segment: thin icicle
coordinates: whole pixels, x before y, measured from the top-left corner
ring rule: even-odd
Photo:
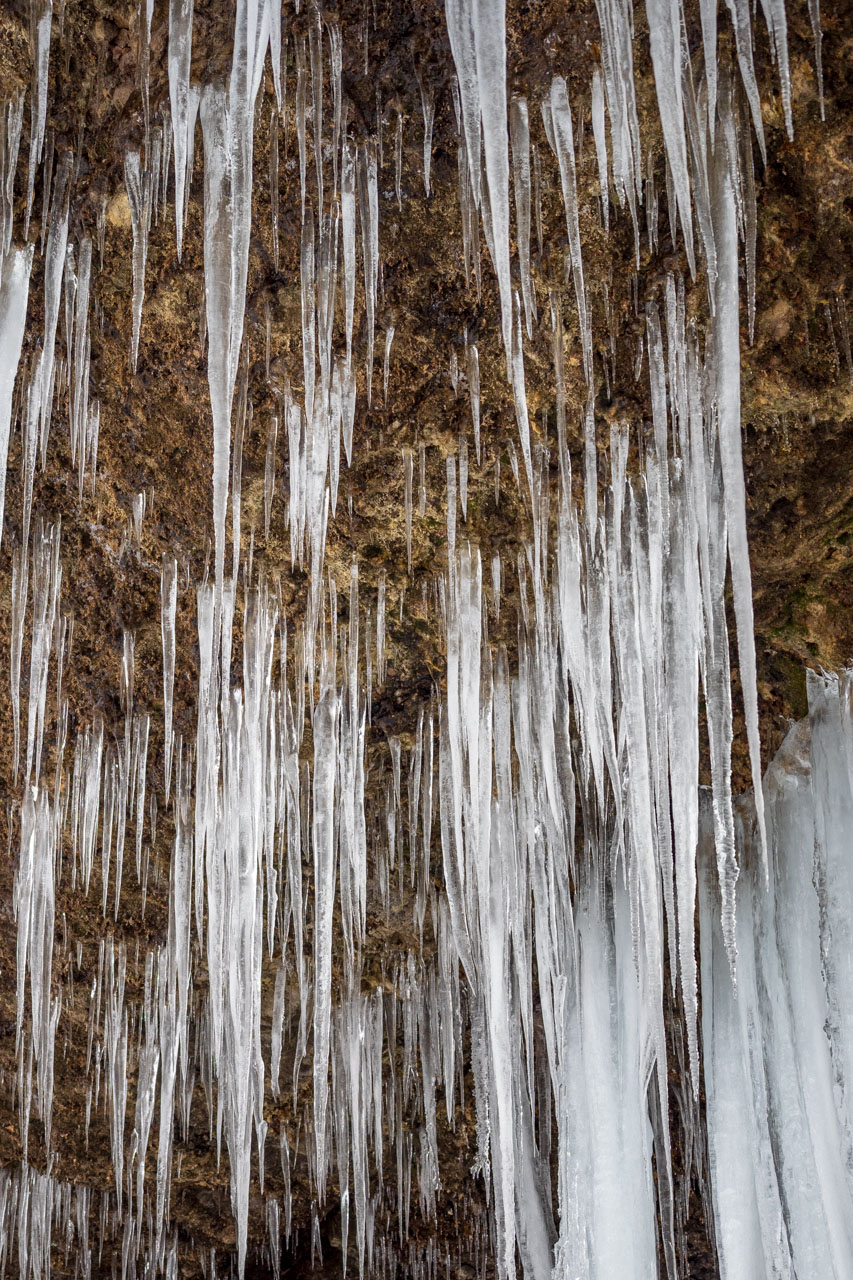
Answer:
[[[344,138],[342,161],[341,194],[341,218],[344,271],[345,306],[346,369],[348,374],[351,370],[352,340],[354,310],[356,263],[356,187],[355,164],[351,150]]]
[[[752,31],[748,0],[726,0],[734,29],[737,57],[744,89],[749,105],[754,128],[758,139],[763,164],[766,168],[767,158],[759,92],[754,69]]]
[[[61,284],[65,267],[69,222],[69,206],[72,180],[73,156],[67,149],[58,161],[50,207],[49,224],[45,256],[45,316],[44,345],[38,367],[38,388],[41,454],[44,468],[54,394],[55,362],[55,342],[59,316]]]
[[[420,94],[424,126],[423,153],[423,167],[425,192],[428,199],[430,195],[430,176],[432,153],[432,139],[435,114],[435,102],[432,90],[426,86],[420,71],[416,71],[416,77]]]
[[[278,431],[278,416],[273,413],[268,432],[265,467],[264,490],[264,531],[265,541],[269,542],[272,507],[275,489],[276,454]]]
[[[543,114],[552,131],[552,143],[559,163],[577,306],[585,379],[588,386],[592,386],[592,341],[583,271],[578,213],[576,172],[572,120],[566,85],[562,76],[552,79],[550,99],[543,103]]]
[[[530,271],[531,189],[528,110],[526,99],[514,97],[510,106],[510,126],[513,166],[513,177],[515,193],[516,225],[519,254],[519,264],[527,335],[531,339],[536,318],[535,291]]]
[[[163,560],[161,575],[161,634],[163,658],[165,781],[165,799],[168,806],[170,793],[172,765],[173,737],[173,710],[176,640],[177,576],[177,563],[174,556],[166,554]]]
[[[396,115],[395,142],[395,193],[399,210],[402,210],[402,167],[403,145],[403,118],[402,111],[398,108]]]
[[[148,246],[151,211],[152,177],[150,170],[143,168],[139,151],[130,151],[125,154],[124,167],[125,185],[130,208],[133,238],[132,269],[133,278],[132,293],[132,334],[130,358],[131,368],[135,374],[137,368]]]
[[[383,408],[387,408],[388,390],[390,362],[390,354],[395,332],[395,324],[389,323],[386,328],[385,335],[384,363],[383,372]]]
[[[825,120],[824,81],[822,51],[822,32],[820,12],[820,0],[809,0],[809,14],[814,38],[815,58],[815,70],[818,89],[819,102],[821,121]]]
[[[278,273],[280,266],[279,208],[279,114],[278,109],[274,107],[270,114],[270,141],[269,172],[271,211],[271,221],[273,260],[274,269]],[[269,361],[267,357],[267,376],[269,379]]]
[[[190,78],[194,0],[170,0],[169,13],[169,32],[168,65],[175,176],[175,216],[178,260],[181,261],[185,216],[185,189],[187,184],[190,130],[194,131],[196,119],[190,96]]]
[[[789,140],[793,141],[793,128],[791,98],[791,77],[787,38],[787,21],[784,0],[762,0],[762,7],[769,32],[773,42],[776,66],[778,70],[786,129]]]
[[[413,454],[410,446],[404,446],[403,451],[404,487],[404,502],[407,566],[408,574],[412,574],[412,513],[413,491]]]
[[[600,69],[596,69],[593,75],[592,86],[592,102],[591,107],[593,132],[598,164],[602,214],[605,232],[609,234],[609,196],[608,165],[605,122],[604,96]]]
[[[367,331],[366,382],[368,408],[372,400],[372,378],[374,351],[375,316],[379,265],[378,200],[377,158],[374,145],[363,144],[358,147],[356,164],[359,213],[361,227]]]
[[[471,344],[468,348],[467,374],[475,445],[475,450],[478,466],[481,462],[481,434],[480,411],[480,384],[478,350],[476,344]]]

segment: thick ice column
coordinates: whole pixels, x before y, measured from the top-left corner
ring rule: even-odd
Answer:
[[[832,826],[850,798],[853,764],[832,679],[819,690],[815,681],[810,720],[793,727],[766,774],[765,791],[771,868],[771,890],[765,890],[754,803],[748,798],[739,804],[736,989],[733,984],[719,920],[719,902],[711,848],[709,805],[704,804],[700,829],[700,931],[702,962],[703,1056],[716,1239],[724,1280],[766,1275],[839,1280],[853,1269],[853,1180],[849,1174],[851,1149],[842,1043],[846,1027],[853,1025],[851,983],[834,981],[849,960],[849,911],[837,933],[827,926],[837,902],[821,853],[833,843]]]
[[[853,828],[853,675],[848,669],[838,675],[822,676],[809,670],[807,674],[809,713],[812,737],[812,790],[815,802],[815,852],[814,877],[820,909],[820,935],[828,1014],[827,1026],[848,1170],[848,1186],[853,1187],[853,1090],[853,859],[851,855],[851,832]]]
[[[771,1259],[766,1257],[762,1228],[762,1187],[756,1185],[756,1173],[761,1157],[759,1142],[764,1138],[763,1157],[767,1154],[766,1131],[757,1134],[739,1010],[720,922],[720,903],[715,882],[713,829],[707,798],[701,813],[699,864],[699,927],[701,946],[703,1065],[706,1096],[710,1174],[715,1212],[715,1232],[724,1280],[745,1280],[770,1274],[792,1278],[790,1256],[783,1252],[782,1223],[775,1185],[767,1190],[776,1196],[775,1221],[768,1223],[772,1241],[777,1247],[774,1270],[770,1270]],[[754,990],[741,990],[740,1001],[754,999]],[[774,1207],[769,1193],[765,1198],[768,1210]]]
[[[605,1280],[616,1274],[638,1280],[657,1274],[655,1196],[652,1172],[652,1135],[646,1105],[644,992],[632,959],[630,905],[623,888],[614,885],[612,903],[608,905],[595,889],[585,893],[576,918],[578,969],[567,999],[557,1113],[560,1142],[559,1173],[561,1228],[554,1273],[555,1280],[569,1280],[578,1275]]]

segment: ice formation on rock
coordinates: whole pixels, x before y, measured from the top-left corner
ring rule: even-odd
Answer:
[[[174,148],[176,253],[184,247],[197,110],[203,131],[204,310],[211,420],[213,573],[193,582],[176,546],[159,567],[163,722],[138,700],[136,635],[125,629],[117,694],[124,720],[71,725],[65,677],[75,655],[59,524],[32,512],[37,459],[45,466],[55,404],[65,404],[79,504],[96,485],[99,403],[89,398],[90,314],[98,314],[92,242],[70,217],[76,165],[70,148],[46,162],[42,348],[30,344],[31,204],[45,137],[52,3],[31,3],[33,82],[24,226],[13,220],[23,97],[3,106],[0,169],[0,525],[11,436],[20,427],[23,485],[12,555],[9,668],[13,723],[18,1167],[0,1169],[0,1257],[24,1277],[48,1275],[51,1250],[75,1251],[77,1274],[92,1274],[96,1199],[102,1252],[124,1276],[178,1275],[180,1248],[171,1199],[202,1105],[210,1141],[227,1159],[238,1276],[250,1255],[250,1219],[261,1197],[273,1274],[294,1234],[293,1169],[307,1169],[312,1252],[332,1200],[337,1203],[342,1254],[364,1275],[436,1276],[462,1262],[416,1243],[413,1216],[434,1227],[442,1188],[442,1141],[474,1094],[477,1198],[459,1208],[501,1279],[680,1275],[690,1176],[702,1181],[723,1277],[844,1277],[853,1273],[853,861],[853,685],[850,674],[809,676],[809,719],[793,729],[762,782],[740,413],[740,240],[744,241],[748,328],[754,324],[756,200],[750,128],[766,153],[748,5],[729,4],[740,81],[718,56],[717,10],[700,5],[704,73],[693,72],[679,0],[656,0],[647,11],[671,224],[707,294],[704,334],[675,272],[645,302],[635,378],[647,375],[652,429],[642,439],[623,421],[596,440],[596,350],[577,183],[585,108],[558,69],[534,99],[507,97],[505,4],[446,0],[457,121],[462,258],[481,298],[480,221],[494,269],[499,313],[484,316],[501,336],[519,436],[506,450],[528,523],[517,555],[483,557],[469,538],[469,443],[458,424],[446,459],[446,563],[416,583],[412,540],[429,507],[423,442],[414,504],[414,447],[402,445],[407,587],[431,598],[445,662],[409,733],[369,747],[372,709],[388,683],[398,601],[382,568],[372,591],[353,562],[343,582],[327,571],[325,547],[371,396],[376,323],[384,328],[383,407],[393,386],[392,343],[402,321],[384,306],[382,210],[403,201],[403,109],[396,103],[393,193],[383,163],[382,125],[349,118],[339,20],[312,4],[293,32],[300,225],[278,224],[279,127],[287,107],[280,10],[274,0],[236,0],[230,80],[191,84],[193,0],[171,0],[168,28],[169,115],[149,125],[151,3],[139,10],[144,145],[123,155],[132,242],[131,365],[138,370],[147,254]],[[291,563],[309,574],[303,611],[288,609],[241,534],[243,446],[254,419],[244,334],[252,228],[253,149],[268,47],[274,88],[270,161],[275,273],[284,236],[297,246],[301,391],[282,381],[269,416],[263,491],[266,539],[286,489]],[[57,920],[58,888],[101,901],[85,1039],[85,1142],[100,1108],[107,1116],[113,1186],[99,1191],[55,1177],[54,1097],[62,1010],[73,1007],[73,941]],[[639,262],[638,205],[658,197],[637,116],[631,5],[597,0],[601,59],[587,77],[603,227],[611,227],[610,192],[630,210]],[[543,253],[542,169],[563,204],[575,317],[538,281],[530,233]],[[537,431],[526,394],[525,351],[547,306],[553,344],[556,441]],[[119,930],[128,838],[144,917],[149,885],[162,881],[167,907],[163,934],[135,955]],[[730,571],[753,795],[735,801],[726,573]],[[451,353],[453,393],[466,383],[478,468],[489,406],[479,341],[466,329]],[[763,3],[789,132],[792,94],[784,6]],[[404,931],[406,947],[371,970],[365,942],[374,915]],[[430,197],[436,100],[419,67],[423,186]],[[182,652],[198,648],[194,740],[178,714]],[[519,637],[512,650],[489,637],[517,589]],[[567,329],[578,345],[586,396],[568,404]],[[578,501],[567,439],[570,409],[584,436]],[[710,788],[699,789],[700,697],[707,729]],[[168,814],[169,867],[156,862],[157,808]],[[273,1145],[282,1170],[281,1197],[264,1189]],[[147,496],[138,493],[129,525],[140,546]],[[229,486],[233,560],[225,570]]]

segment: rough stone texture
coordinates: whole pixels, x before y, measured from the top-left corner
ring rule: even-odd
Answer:
[[[362,289],[357,297],[359,394],[352,469],[342,471],[337,514],[330,527],[326,563],[344,597],[350,562],[358,557],[362,597],[372,602],[381,570],[388,576],[389,678],[375,696],[370,751],[378,758],[390,733],[409,741],[416,708],[441,678],[443,658],[436,608],[421,592],[446,560],[444,459],[468,432],[470,468],[467,536],[511,565],[528,532],[510,466],[515,423],[500,347],[497,296],[484,244],[482,300],[463,280],[450,55],[441,5],[433,0],[379,1],[370,9],[369,72],[364,75],[363,6],[342,4],[345,90],[354,137],[375,131],[380,110],[385,164],[379,189],[382,280],[371,410],[365,406]],[[181,566],[174,727],[189,740],[195,733],[195,587],[211,554],[211,425],[200,323],[203,300],[200,131],[183,263],[177,264],[172,196],[151,232],[138,371],[130,373],[131,230],[121,168],[126,147],[142,143],[136,6],[116,0],[66,0],[62,32],[55,21],[48,120],[57,153],[71,145],[77,161],[70,236],[96,235],[99,210],[105,209],[104,263],[93,272],[92,393],[102,402],[97,484],[79,504],[62,398],[55,416],[46,469],[37,473],[33,518],[62,519],[63,603],[74,616],[73,658],[65,676],[74,732],[99,714],[120,737],[119,676],[124,628],[136,631],[136,703],[153,713],[148,783],[163,794],[159,568],[163,551],[173,548]],[[744,443],[765,762],[805,707],[804,664],[832,666],[853,659],[853,377],[845,307],[853,241],[853,24],[848,0],[823,7],[826,122],[819,120],[807,6],[792,0],[789,10],[795,137],[787,141],[763,22],[756,18],[756,60],[765,107],[769,168],[759,179],[757,323],[752,347],[743,328]],[[542,157],[545,251],[534,254],[540,326],[524,350],[532,431],[555,442],[547,289],[558,290],[570,341],[567,366],[573,463],[578,461],[583,392],[573,290],[564,273],[565,229],[558,180],[535,103],[553,71],[566,75],[576,120],[584,115],[584,143],[579,167],[584,264],[591,295],[596,359],[598,445],[604,452],[611,422],[626,419],[642,433],[650,417],[645,378],[632,380],[638,325],[632,303],[632,236],[628,214],[612,209],[609,241],[600,225],[588,82],[599,32],[593,4],[513,0],[508,10],[511,87],[530,96],[532,132]],[[263,484],[268,424],[286,379],[299,395],[302,379],[299,309],[299,184],[293,116],[294,44],[287,44],[286,112],[281,129],[281,264],[273,270],[268,173],[272,86],[269,74],[257,117],[252,250],[247,295],[248,387],[254,410],[242,464],[244,549],[254,528],[255,564],[280,581],[285,610],[295,617],[304,602],[307,574],[291,568],[285,513],[288,456],[280,437],[275,505],[269,539],[263,533]],[[57,1035],[56,1176],[107,1188],[112,1178],[106,1117],[94,1111],[88,1149],[84,1147],[82,1080],[88,996],[102,933],[99,886],[86,901],[64,879],[57,896],[57,918],[83,946],[83,963],[72,972],[77,996]],[[0,1161],[20,1157],[13,1107],[15,930],[11,911],[17,788],[12,775],[9,685],[0,681],[0,786],[13,854],[0,863],[0,1070]],[[172,1192],[172,1212],[183,1240],[233,1248],[226,1156],[217,1170],[200,1089]],[[161,812],[154,854],[157,872],[144,917],[134,875],[127,873],[117,933],[141,953],[165,937],[171,817]],[[442,1128],[442,1193],[436,1235],[455,1239],[454,1207],[459,1206],[474,1152],[471,1114],[459,1114],[456,1132]],[[196,5],[192,75],[202,81],[228,73],[231,48],[229,6],[210,0]],[[11,547],[21,533],[20,434],[12,439],[0,572],[0,653],[9,654]],[[0,83],[6,92],[30,82],[27,6],[19,0],[0,9]],[[465,380],[455,397],[448,370],[454,350],[462,368],[464,330],[481,350],[484,462],[476,466]],[[637,288],[641,301],[660,293],[667,271],[686,272],[682,251],[671,244],[665,197],[660,200],[659,251],[650,255],[644,225]],[[425,520],[414,517],[413,574],[406,576],[402,447],[414,447],[416,493],[419,444],[426,445],[428,503]],[[643,10],[638,10],[635,49],[639,109],[645,142],[657,145],[657,184],[665,192]],[[368,975],[414,942],[410,925],[371,913],[364,963]],[[168,5],[157,0],[151,39],[151,120],[168,101],[166,58]],[[416,68],[436,98],[431,199],[423,195],[421,110]],[[716,1274],[698,1196],[693,1195],[689,1230],[691,1276]],[[325,1274],[340,1274],[339,1230],[333,1190],[324,1224]],[[25,357],[32,358],[41,324],[41,259],[35,258]],[[405,116],[402,211],[393,195],[393,132],[398,108]],[[307,1175],[295,1180],[294,1220],[304,1246],[310,1236]],[[146,489],[152,496],[139,547],[128,533],[133,496]],[[605,284],[616,329],[616,368],[608,395],[603,371],[608,332]],[[269,1106],[268,1187],[278,1187],[278,1108]],[[382,397],[383,333],[395,325],[387,406]],[[688,289],[688,306],[702,320],[706,293],[701,279]],[[284,1275],[304,1275],[309,1259],[305,1247],[284,1263]],[[263,1239],[262,1201],[252,1195],[252,1245]],[[747,785],[748,767],[742,731],[735,761],[737,781]],[[20,212],[29,123],[27,106],[17,193]],[[140,971],[128,966],[128,999],[141,997]],[[511,643],[516,621],[509,601],[500,633]],[[34,228],[42,219],[42,173],[36,179]],[[285,32],[304,29],[305,12],[285,17]],[[40,1132],[33,1121],[30,1159],[39,1165]],[[500,459],[500,504],[495,502],[494,460]],[[270,370],[265,361],[266,313],[270,316]],[[310,129],[308,187],[315,181]],[[197,1274],[189,1250],[182,1275]],[[720,56],[730,56],[723,22]],[[413,1215],[416,1234],[433,1230]],[[267,1275],[257,1258],[249,1274]],[[69,976],[57,962],[55,983]]]

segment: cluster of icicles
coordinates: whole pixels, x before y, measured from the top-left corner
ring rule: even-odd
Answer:
[[[746,0],[730,3],[740,80],[716,60],[716,4],[701,4],[704,74],[684,56],[680,4],[646,5],[666,160],[668,208],[692,268],[703,257],[710,319],[703,341],[687,311],[684,281],[668,278],[663,306],[648,302],[636,373],[649,372],[654,437],[630,476],[628,426],[614,427],[599,476],[592,409],[593,347],[579,224],[573,116],[564,79],[554,78],[540,106],[561,182],[586,387],[582,509],[572,499],[562,314],[551,297],[559,491],[551,492],[548,449],[530,440],[522,336],[538,321],[529,239],[542,236],[540,152],[531,146],[527,102],[507,99],[503,4],[491,0],[446,0],[459,131],[459,175],[465,271],[480,281],[479,214],[498,283],[501,332],[515,405],[532,540],[513,566],[495,556],[486,585],[479,553],[464,537],[468,446],[447,459],[447,572],[421,585],[446,643],[446,679],[419,712],[414,744],[366,752],[373,690],[386,676],[385,591],[365,602],[354,565],[345,602],[323,572],[325,537],[356,421],[353,331],[360,222],[370,397],[379,268],[380,151],[373,139],[352,140],[342,90],[341,29],[312,9],[308,37],[295,36],[304,396],[282,398],[292,558],[312,571],[305,616],[285,618],[275,588],[241,558],[240,457],[249,404],[241,355],[252,209],[252,132],[268,48],[281,111],[282,13],[268,0],[237,0],[230,84],[191,85],[192,0],[171,0],[169,15],[170,120],[150,125],[147,82],[152,0],[140,15],[146,148],[124,159],[134,244],[132,362],[138,359],[148,237],[174,167],[178,254],[192,176],[197,113],[203,130],[206,327],[213,433],[214,577],[196,586],[200,665],[195,742],[172,732],[178,589],[194,589],[168,555],[161,574],[165,795],[147,785],[150,715],[135,704],[134,636],[125,635],[121,682],[124,734],[111,742],[101,720],[70,735],[63,676],[72,653],[73,620],[63,606],[60,525],[31,520],[35,466],[47,453],[55,402],[64,405],[80,493],[95,482],[99,412],[88,391],[93,244],[68,241],[74,156],[44,148],[52,0],[32,0],[33,82],[25,238],[38,166],[44,155],[44,339],[21,365],[34,243],[16,247],[12,212],[24,99],[5,104],[0,154],[0,504],[12,425],[20,423],[24,507],[13,561],[10,664],[21,828],[16,877],[18,1121],[25,1161],[0,1173],[0,1270],[14,1254],[21,1277],[47,1275],[52,1249],[84,1277],[112,1255],[124,1277],[179,1273],[169,1199],[202,1097],[210,1141],[227,1150],[237,1247],[223,1265],[244,1274],[252,1185],[265,1200],[265,1258],[274,1275],[295,1236],[291,1173],[307,1168],[312,1256],[334,1187],[343,1255],[363,1275],[455,1276],[464,1264],[533,1280],[626,1277],[682,1274],[691,1181],[700,1185],[724,1278],[853,1275],[853,680],[809,676],[810,721],[793,730],[761,788],[750,581],[740,446],[738,248],[743,239],[752,326],[756,230],[751,128],[765,152]],[[82,954],[54,906],[63,878],[87,896],[99,882],[104,919],[118,919],[128,841],[143,899],[166,873],[151,855],[162,805],[173,821],[166,940],[143,955],[107,930],[100,942],[86,1030],[85,1142],[94,1105],[108,1116],[114,1187],[96,1192],[53,1177],[53,1082],[73,1035],[74,965],[57,984],[53,949]],[[638,205],[658,206],[653,177],[645,177],[634,93],[631,5],[599,0],[602,66],[591,70],[592,123],[607,225],[610,193],[631,211],[639,259]],[[442,1180],[439,1125],[454,1126],[472,1080],[477,1124],[475,1172],[488,1196],[455,1203],[456,1231],[430,1237]],[[755,799],[732,801],[730,656],[723,593],[730,568]],[[376,973],[364,959],[368,912],[409,921],[410,952]],[[521,611],[517,652],[489,643],[511,575]],[[764,3],[791,128],[784,8]],[[467,346],[466,369],[477,458],[480,454],[478,350]],[[699,696],[708,722],[711,788],[699,790]],[[270,1139],[279,1145],[284,1192],[263,1192]],[[32,1110],[40,1117],[45,1174],[27,1165]],[[48,696],[55,698],[57,737],[48,778],[43,743]],[[421,82],[426,192],[434,102]],[[272,130],[273,249],[278,256],[278,142]],[[521,294],[513,295],[510,267],[510,172]],[[406,525],[411,567],[413,455],[405,450]],[[242,615],[242,684],[232,682],[232,630]],[[331,64],[332,136],[323,127],[325,40]],[[276,420],[267,459],[266,524],[275,484]],[[394,193],[401,200],[402,113],[397,120]],[[316,184],[307,182],[307,122],[313,122]],[[28,701],[22,734],[21,669],[29,637]],[[222,1274],[213,1250],[198,1248],[205,1275]],[[335,321],[343,314],[343,355],[334,356]],[[233,560],[225,571],[229,488]],[[385,396],[394,330],[385,332]],[[137,542],[147,503],[133,504]],[[129,971],[144,997],[125,998]]]

